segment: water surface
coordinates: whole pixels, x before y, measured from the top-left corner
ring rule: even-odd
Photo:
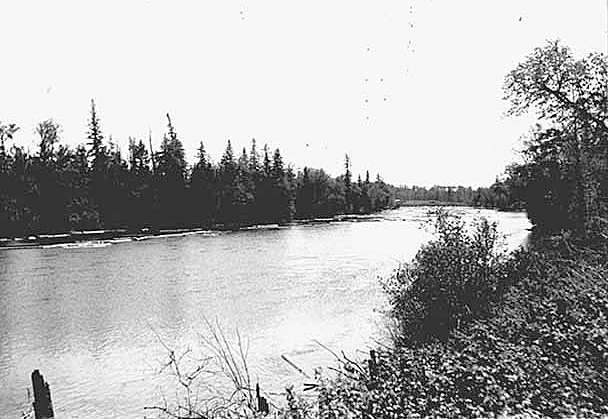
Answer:
[[[108,418],[144,418],[143,406],[159,402],[161,391],[170,392],[173,385],[158,371],[167,351],[159,340],[173,348],[196,347],[197,333],[205,331],[204,319],[218,320],[228,335],[237,328],[249,345],[249,362],[253,374],[265,388],[280,389],[301,377],[280,358],[283,354],[311,374],[315,366],[332,363],[332,356],[313,341],[317,340],[330,347],[356,357],[358,348],[364,350],[377,338],[385,302],[378,278],[387,276],[401,262],[410,260],[430,234],[421,227],[428,208],[404,208],[383,213],[381,221],[329,223],[206,235],[202,234],[108,244],[102,247],[36,249],[0,251],[0,418],[17,418],[27,407],[27,390],[32,370],[39,368],[51,386],[56,417],[65,418],[101,417]],[[498,221],[511,249],[523,243],[530,225],[523,213],[502,213],[486,210],[458,209],[467,218],[481,214]]]

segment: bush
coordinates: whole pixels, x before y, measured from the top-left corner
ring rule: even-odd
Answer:
[[[452,329],[466,323],[472,319],[486,314],[499,295],[505,289],[506,278],[506,254],[498,233],[496,224],[482,218],[475,221],[472,234],[468,234],[466,226],[461,218],[439,210],[434,227],[436,238],[421,248],[410,265],[401,266],[384,285],[389,297],[392,317],[397,321],[398,328],[395,335],[399,344],[404,344],[436,338],[445,340]]]
[[[554,246],[569,239],[554,237],[534,249],[515,251],[497,272],[506,274],[502,291],[497,287],[494,297],[488,299],[487,315],[470,318],[451,330],[448,339],[403,342],[395,348],[379,351],[374,370],[349,380],[343,373],[337,381],[323,381],[320,403],[324,408],[322,417],[427,418],[441,417],[460,418],[524,417],[529,418],[560,417],[605,417],[608,412],[608,295],[608,253],[575,247],[573,244]],[[424,301],[418,298],[418,305],[425,307]]]

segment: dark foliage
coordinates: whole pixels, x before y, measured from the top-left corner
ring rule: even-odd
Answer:
[[[345,213],[370,213],[391,207],[393,203],[392,188],[381,180],[352,183],[348,159],[345,174],[334,179],[321,170],[307,168],[297,173],[285,163],[279,149],[271,153],[265,145],[261,157],[253,139],[250,154],[244,149],[237,157],[229,140],[219,164],[213,164],[201,142],[196,163],[191,167],[187,164],[183,145],[171,118],[167,114],[167,131],[163,138],[159,151],[154,151],[141,140],[130,138],[127,160],[110,138],[106,143],[97,109],[92,101],[86,144],[72,149],[60,143],[60,126],[51,120],[41,122],[36,130],[40,138],[37,152],[31,155],[18,147],[9,145],[18,129],[15,125],[0,125],[0,237],[13,237],[47,233],[60,233],[72,230],[125,229],[136,231],[147,228],[153,231],[161,229],[220,226],[227,228],[270,223],[288,223],[294,218],[328,217]]]
[[[511,211],[515,211],[522,210],[524,205],[521,197],[519,194],[519,184],[518,179],[515,175],[516,165],[508,167],[502,179],[496,178],[495,182],[489,187],[480,187],[476,189],[470,187],[458,186],[435,186],[428,188],[416,186],[402,186],[395,188],[395,196],[402,204],[407,205],[420,202],[422,203],[435,202],[445,205],[455,204],[476,207],[488,208]]]
[[[608,413],[608,378],[605,367],[608,362],[608,264],[606,245],[594,248],[563,236],[555,236],[550,239],[543,239],[530,250],[519,250],[508,258],[497,260],[493,268],[504,281],[503,287],[484,286],[483,309],[476,312],[460,309],[456,303],[448,318],[463,320],[452,324],[446,337],[445,325],[432,316],[433,310],[439,310],[441,320],[445,318],[442,304],[437,306],[427,290],[412,287],[392,298],[393,314],[402,325],[423,324],[427,334],[413,333],[410,329],[397,328],[395,347],[379,349],[372,367],[360,373],[353,368],[344,368],[336,379],[318,379],[319,392],[317,417],[432,418],[482,418],[521,414],[525,417],[602,417]],[[438,260],[428,257],[430,253],[448,255],[456,248],[464,254],[476,254],[470,247],[475,239],[454,243],[441,238],[421,251],[412,269],[420,274],[434,272],[446,278],[432,267]],[[448,286],[424,283],[436,295],[455,296],[448,287],[459,288],[458,281],[448,281]],[[402,306],[406,296],[417,300],[423,314]],[[460,226],[453,223],[443,235],[455,234],[449,230]],[[460,271],[447,268],[458,276]]]
[[[496,227],[480,221],[470,235],[463,224],[440,213],[436,227],[436,239],[422,247],[411,264],[399,269],[386,285],[391,305],[390,315],[397,327],[393,329],[393,348],[380,350],[373,371],[355,375],[341,374],[339,379],[321,382],[320,401],[328,417],[369,417],[380,418],[411,417],[491,417],[520,414],[530,417],[605,417],[608,413],[608,263],[608,174],[606,68],[606,58],[596,55],[575,61],[569,50],[555,42],[537,49],[507,77],[505,89],[514,113],[539,111],[540,120],[524,150],[525,163],[508,167],[506,179],[489,188],[504,208],[521,202],[536,227],[530,247],[507,255],[497,251]],[[460,190],[462,200],[472,199],[472,190]],[[420,192],[415,189],[400,193]]]
[[[591,238],[608,223],[605,215],[608,211],[608,128],[605,123],[608,111],[606,91],[608,77],[605,57],[594,53],[583,59],[576,60],[568,48],[555,41],[542,48],[538,48],[507,76],[505,89],[513,115],[535,110],[539,115],[539,123],[532,131],[523,153],[525,163],[512,168],[512,177],[517,183],[517,194],[525,204],[529,217],[538,229],[548,232],[563,230],[573,231]]]
[[[492,305],[498,300],[500,292],[505,288],[506,279],[506,255],[501,248],[496,224],[483,219],[478,220],[471,235],[467,234],[465,222],[441,210],[437,214],[435,228],[436,239],[423,246],[418,252],[411,264],[403,266],[384,284],[392,306],[391,316],[398,322],[398,337],[402,345],[437,338],[446,340],[451,330],[473,319],[488,313]]]

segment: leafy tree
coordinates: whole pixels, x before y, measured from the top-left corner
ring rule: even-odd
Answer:
[[[6,235],[14,235],[22,230],[17,224],[20,224],[18,215],[19,209],[13,193],[17,187],[17,182],[14,163],[14,158],[7,152],[6,143],[8,140],[12,140],[14,135],[19,129],[15,124],[4,124],[0,122],[0,230]]]
[[[523,153],[526,163],[512,171],[517,176],[529,216],[539,228],[548,230],[569,229],[592,235],[596,224],[601,223],[608,208],[608,128],[605,123],[608,113],[606,90],[608,79],[606,61],[600,54],[592,54],[585,58],[576,60],[569,49],[554,41],[541,48],[537,48],[507,76],[504,89],[511,104],[510,113],[516,115],[531,111],[536,111],[542,124],[535,127]]]

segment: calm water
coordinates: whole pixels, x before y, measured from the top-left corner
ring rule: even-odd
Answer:
[[[170,393],[175,387],[158,371],[166,352],[159,340],[174,348],[196,347],[197,333],[205,331],[204,318],[217,319],[230,336],[238,326],[241,336],[249,342],[249,362],[254,374],[266,388],[279,389],[300,378],[281,358],[283,354],[310,373],[315,366],[331,364],[331,355],[314,343],[313,339],[354,356],[377,338],[384,298],[377,278],[388,275],[402,261],[409,261],[429,235],[420,225],[427,208],[403,209],[383,213],[383,221],[321,224],[264,230],[150,239],[145,241],[118,243],[96,248],[58,248],[0,251],[0,418],[17,418],[27,406],[27,390],[32,369],[39,368],[51,386],[56,417],[65,418],[99,417],[110,418],[144,418],[143,406],[160,401],[161,390]],[[511,249],[523,243],[530,225],[524,214],[460,209],[466,217],[482,214],[498,221]]]

